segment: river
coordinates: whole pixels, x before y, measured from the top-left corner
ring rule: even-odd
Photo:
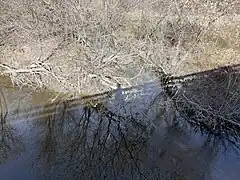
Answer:
[[[0,159],[0,172],[2,180],[29,179],[133,179],[194,180],[224,180],[228,179],[238,180],[240,175],[240,150],[226,140],[208,135],[197,130],[182,119],[175,125],[169,125],[166,121],[164,98],[162,94],[163,89],[152,82],[129,91],[125,91],[119,88],[116,92],[103,98],[96,97],[83,100],[79,99],[68,101],[47,101],[54,95],[47,92],[33,92],[27,88],[12,88],[5,85],[0,86],[1,92],[1,100]]]

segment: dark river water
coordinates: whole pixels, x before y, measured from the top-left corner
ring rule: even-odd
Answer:
[[[0,175],[2,180],[27,179],[123,179],[133,179],[194,180],[224,180],[228,179],[238,180],[240,176],[240,151],[225,140],[213,137],[194,130],[191,126],[179,117],[179,123],[175,125],[169,125],[166,120],[166,107],[163,103],[164,99],[161,95],[161,88],[153,84],[147,84],[141,87],[125,92],[120,89],[113,94],[100,99],[95,97],[90,100],[75,100],[55,103],[47,102],[49,93],[40,92],[36,93],[26,89],[19,90],[3,87],[1,89],[1,105],[0,148]]]

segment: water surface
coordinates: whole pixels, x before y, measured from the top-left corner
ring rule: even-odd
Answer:
[[[21,90],[1,86],[1,114],[6,116],[5,120],[1,122],[0,149],[0,170],[1,178],[5,180],[20,179],[133,179],[172,179],[181,180],[190,179],[223,180],[228,179],[235,180],[239,179],[240,171],[240,151],[228,142],[219,138],[212,137],[194,130],[188,123],[181,119],[177,125],[169,126],[166,122],[165,110],[163,90],[156,84],[150,83],[128,91],[119,89],[114,93],[103,98],[95,98],[84,100],[76,100],[48,103],[42,93],[33,92],[25,88]]]

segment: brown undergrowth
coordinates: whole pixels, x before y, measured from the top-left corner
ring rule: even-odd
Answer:
[[[129,0],[125,1],[119,0],[101,0],[87,1],[68,0],[56,1],[52,0],[30,1],[21,0],[17,1],[9,0],[5,1],[0,0],[0,66],[1,74],[10,76],[14,84],[19,86],[44,87],[60,92],[65,92],[85,94],[92,94],[114,89],[119,82],[124,87],[139,85],[145,82],[154,81],[158,78],[152,69],[160,67],[167,73],[179,75],[211,69],[219,66],[238,63],[240,54],[239,31],[239,4],[237,0],[226,0],[222,1],[210,0],[204,1],[198,0],[186,1],[188,0],[174,1],[161,0],[147,1]]]

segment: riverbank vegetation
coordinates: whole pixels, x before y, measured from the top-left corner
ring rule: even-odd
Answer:
[[[155,69],[161,68],[167,74],[179,75],[211,69],[219,66],[235,64],[239,62],[240,50],[240,23],[239,4],[238,0],[225,0],[221,1],[213,0],[169,0],[155,0],[151,1],[143,0],[62,0],[58,1],[52,0],[27,1],[22,0],[0,0],[0,68],[1,74],[10,76],[14,84],[19,86],[46,87],[58,92],[67,92],[85,94],[91,94],[98,93],[116,88],[117,83],[125,87],[143,84],[145,82],[154,81],[158,79]]]

